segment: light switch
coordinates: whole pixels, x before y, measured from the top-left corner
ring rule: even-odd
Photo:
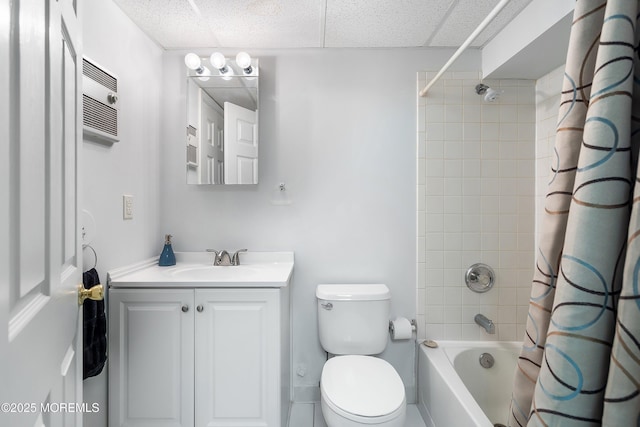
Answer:
[[[131,195],[123,195],[123,219],[133,219],[133,196]]]

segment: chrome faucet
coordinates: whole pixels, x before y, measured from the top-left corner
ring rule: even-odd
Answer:
[[[240,265],[240,261],[239,254],[241,252],[246,252],[248,249],[241,249],[237,251],[231,256],[228,251],[224,250],[219,251],[212,249],[207,249],[207,252],[214,252],[214,261],[213,266],[235,266]]]
[[[482,314],[476,314],[474,318],[475,323],[484,328],[488,334],[495,334],[495,326],[492,320],[487,318],[487,317]]]
[[[247,252],[247,249],[239,249],[232,255],[231,260],[231,265],[238,266],[236,265],[240,265],[239,253],[243,252]]]

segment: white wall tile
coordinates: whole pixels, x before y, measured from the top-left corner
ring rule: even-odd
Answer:
[[[463,145],[462,140],[458,139],[451,141],[447,141],[444,146],[444,159],[459,159],[463,158]]]
[[[431,139],[426,135],[427,140],[426,145],[426,157],[429,159],[439,158],[443,158],[444,154],[444,142],[440,140],[435,140]]]
[[[458,324],[462,323],[462,310],[461,306],[449,306],[445,305],[444,312],[443,321],[445,324],[445,329],[447,325],[451,325]]]
[[[481,122],[481,115],[482,107],[479,103],[474,105],[465,103],[463,106],[463,117],[465,123],[477,123]]]
[[[482,249],[482,245],[483,239],[481,233],[463,232],[462,234],[463,246],[462,250],[467,251],[463,255],[463,261],[462,259],[463,266],[467,265],[471,265],[474,263],[475,255],[467,254],[472,259],[468,260],[466,259],[467,253],[470,252],[480,251]]]
[[[481,160],[477,159],[464,159],[462,163],[463,167],[463,177],[480,177],[482,171],[481,164]]]
[[[442,283],[444,287],[455,286],[459,286],[461,280],[461,268],[455,267],[457,268],[447,268],[445,267],[443,271],[443,279]]]
[[[428,305],[426,306],[425,317],[427,324],[443,323],[444,315],[444,309],[442,305]]]
[[[474,141],[481,141],[481,127],[480,123],[470,123],[465,121],[462,125],[463,127],[463,138],[465,142]]]
[[[445,119],[444,112],[445,110],[443,105],[434,104],[430,104],[425,106],[426,123],[435,123],[444,122],[444,117]],[[425,99],[422,96],[421,99]]]
[[[444,291],[442,287],[438,288],[434,287],[426,289],[426,304],[429,306],[437,305],[440,306],[444,304]]]
[[[447,122],[443,124],[444,132],[444,138],[442,138],[446,141],[461,141],[463,138],[463,126],[459,123],[451,123]]]
[[[445,324],[444,327],[444,338],[450,340],[458,340],[462,339],[462,329],[460,324]]]
[[[444,196],[444,180],[441,176],[443,175],[437,176],[427,176],[426,184],[425,189],[426,187],[427,194],[434,196]]]
[[[453,105],[444,105],[444,123],[459,123],[463,122],[463,108],[461,104],[457,104]]]

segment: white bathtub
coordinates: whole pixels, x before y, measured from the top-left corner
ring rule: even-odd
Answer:
[[[418,408],[428,427],[464,426],[491,427],[498,423],[506,425],[511,397],[513,376],[521,346],[520,342],[449,341],[438,341],[438,348],[428,348],[420,343],[418,354]],[[490,353],[496,361],[492,368],[483,368],[478,361],[482,353]]]

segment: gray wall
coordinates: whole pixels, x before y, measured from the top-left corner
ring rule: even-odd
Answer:
[[[97,268],[102,282],[106,284],[106,272],[113,268],[151,257],[161,251],[163,239],[160,232],[159,202],[161,197],[159,186],[159,159],[162,50],[129,20],[112,1],[84,0],[81,9],[84,54],[119,77],[119,87],[121,122],[121,140],[111,146],[85,140],[82,147],[81,168],[82,207],[90,212],[95,220],[95,237],[91,244],[98,256]],[[107,368],[100,375],[84,381],[84,402],[97,402],[100,406],[100,412],[85,414],[85,426],[107,427]],[[122,194],[134,195],[134,219],[126,221],[122,219]],[[94,261],[93,253],[87,248],[84,252],[85,269],[92,268]]]

